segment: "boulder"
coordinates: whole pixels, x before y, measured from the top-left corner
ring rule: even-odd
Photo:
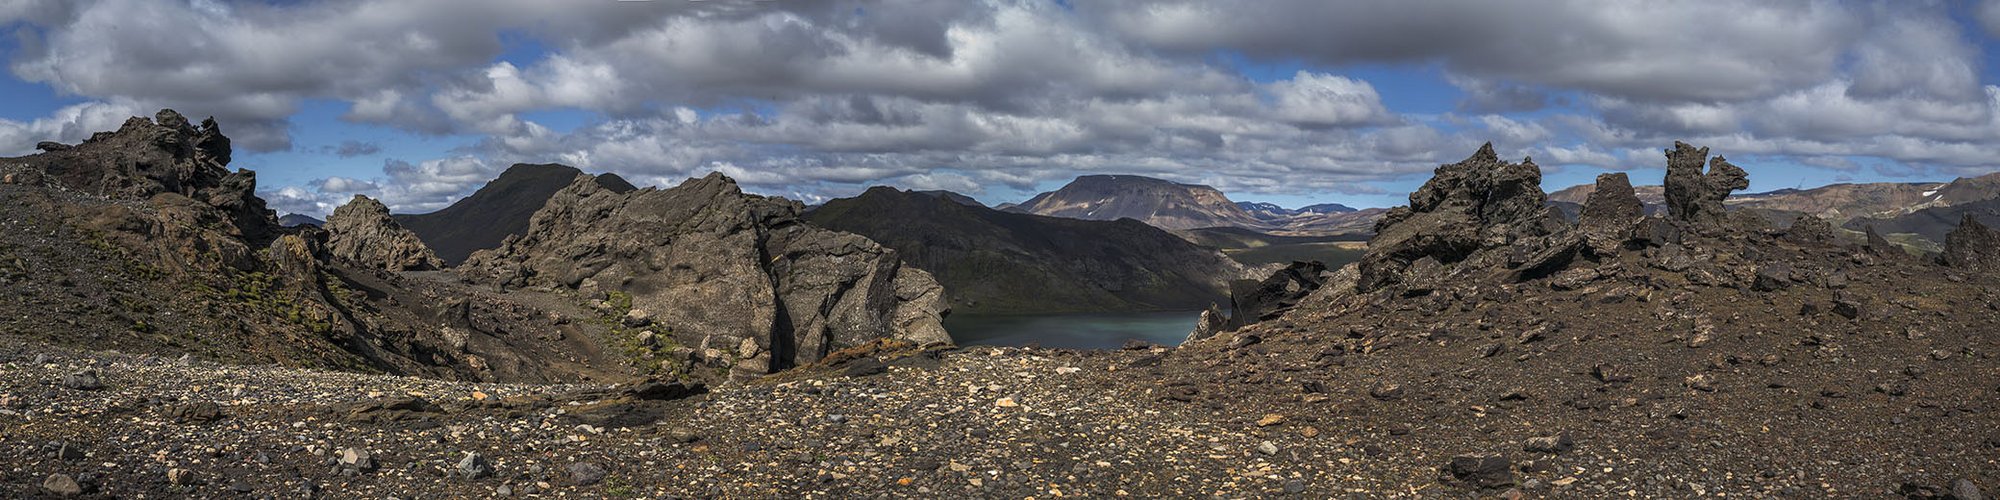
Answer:
[[[670,188],[620,192],[604,188],[589,175],[580,175],[534,215],[526,233],[508,238],[499,248],[475,253],[464,267],[517,283],[569,288],[593,294],[617,291],[631,296],[632,309],[648,311],[654,324],[668,325],[679,343],[726,358],[706,361],[731,364],[737,377],[755,376],[810,363],[832,352],[880,338],[895,338],[922,344],[951,342],[941,323],[947,311],[942,288],[925,272],[905,265],[894,251],[860,236],[821,229],[801,222],[802,205],[794,201],[745,194],[729,177],[713,174]]]
[[[1724,226],[1727,213],[1723,201],[1732,191],[1748,188],[1747,173],[1720,156],[1709,158],[1709,148],[1698,148],[1676,141],[1672,150],[1666,151],[1668,163],[1664,187],[1668,217],[1702,229],[1715,229]],[[1704,161],[1708,167],[1704,172]]]
[[[1233,283],[1231,297],[1232,311],[1224,331],[1233,330],[1278,316],[1321,287],[1325,281],[1326,265],[1316,261],[1304,262],[1295,262],[1261,280],[1238,280]]]
[[[1829,221],[1813,215],[1807,214],[1798,216],[1791,225],[1783,234],[1782,239],[1795,244],[1829,244],[1837,242],[1838,238],[1833,226]]]
[[[1489,143],[1463,162],[1439,166],[1432,178],[1410,196],[1410,206],[1393,209],[1378,222],[1367,253],[1359,262],[1358,291],[1366,292],[1397,285],[1416,292],[1427,291],[1460,269],[1491,269],[1501,267],[1511,254],[1484,250],[1527,242],[1560,230],[1560,223],[1547,204],[1547,195],[1540,189],[1541,171],[1529,158],[1520,163],[1501,162]],[[1465,261],[1478,261],[1474,265],[1460,266]],[[1537,253],[1540,249],[1529,249],[1526,253]]]
[[[1993,270],[2000,269],[2000,232],[1981,224],[1968,213],[1953,231],[1947,234],[1945,247],[1939,258],[1947,266],[1971,270]]]
[[[324,227],[328,234],[328,249],[332,256],[367,267],[396,271],[417,271],[440,269],[444,263],[414,233],[404,228],[391,217],[388,208],[378,201],[362,195],[355,195],[348,203],[336,209],[326,220]]]

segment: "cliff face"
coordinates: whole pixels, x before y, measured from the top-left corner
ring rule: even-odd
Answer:
[[[940,323],[946,311],[942,288],[926,272],[903,265],[896,252],[860,236],[821,229],[802,223],[800,203],[744,194],[732,179],[713,173],[667,190],[647,189],[622,193],[601,186],[593,177],[581,176],[554,196],[534,216],[525,234],[510,237],[497,249],[475,253],[464,265],[469,272],[484,272],[508,284],[562,287],[629,300],[628,323],[658,325],[712,364],[729,365],[737,376],[759,375],[816,361],[830,352],[883,337],[921,343],[950,343]]]
[[[1200,309],[1225,300],[1229,281],[1244,272],[1241,266],[1216,250],[1202,248],[1166,231],[1133,221],[1089,221],[1004,212],[956,202],[954,197],[876,187],[857,197],[830,201],[806,216],[814,225],[862,235],[895,249],[907,263],[929,272],[946,288],[955,310],[966,312],[1012,313]]]

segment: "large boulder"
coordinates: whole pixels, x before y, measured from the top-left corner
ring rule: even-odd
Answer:
[[[1467,260],[1480,260],[1466,268],[1503,267],[1506,258],[1488,250],[1543,237],[1560,230],[1560,220],[1547,205],[1547,197],[1540,187],[1541,173],[1531,158],[1515,164],[1499,160],[1490,143],[1462,162],[1439,166],[1434,177],[1410,196],[1410,206],[1393,209],[1378,223],[1367,253],[1359,263],[1359,289],[1365,292],[1394,285],[1419,292],[1435,286]]]
[[[391,217],[388,209],[380,202],[362,195],[355,195],[348,203],[338,208],[327,218],[324,226],[329,235],[328,248],[332,256],[367,267],[396,271],[418,271],[440,269],[444,263],[414,233],[404,228]]]
[[[1666,151],[1668,163],[1664,186],[1668,216],[1699,229],[1716,229],[1725,225],[1727,212],[1723,202],[1733,191],[1748,188],[1747,173],[1720,156],[1709,158],[1709,148],[1697,148],[1676,140],[1673,150]],[[1704,163],[1708,166],[1704,172]]]
[[[1295,262],[1261,280],[1238,280],[1233,283],[1231,297],[1232,313],[1223,331],[1232,330],[1281,315],[1309,295],[1321,288],[1326,281],[1324,275],[1328,269],[1324,264],[1317,261]]]
[[[1979,223],[1971,214],[1967,214],[1956,228],[1946,235],[1945,247],[1939,258],[1946,266],[1975,270],[1993,270],[2000,269],[2000,232]]]
[[[717,173],[667,189],[613,192],[584,174],[554,196],[534,215],[525,234],[508,237],[499,248],[475,253],[464,265],[517,285],[554,286],[629,299],[629,310],[612,312],[659,325],[714,364],[729,364],[738,377],[754,376],[816,361],[831,352],[881,338],[897,338],[922,344],[951,342],[940,322],[947,311],[941,287],[925,272],[904,265],[895,252],[863,237],[821,229],[801,222],[802,204],[789,200],[744,194],[733,180]]]
[[[1644,216],[1644,206],[1633,189],[1625,173],[1607,173],[1597,176],[1595,188],[1588,197],[1578,219],[1576,229],[1594,254],[1603,256],[1613,254],[1629,240],[1634,225]]]

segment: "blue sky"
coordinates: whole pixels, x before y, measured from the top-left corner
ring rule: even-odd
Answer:
[[[1992,2],[1736,1],[1255,1],[1110,0],[1073,5],[1045,0],[756,2],[317,1],[155,0],[14,0],[0,4],[0,58],[0,155],[26,154],[40,140],[74,141],[162,107],[219,119],[238,147],[235,166],[259,170],[261,191],[278,209],[320,215],[357,192],[379,197],[402,213],[440,209],[516,162],[561,162],[658,186],[720,170],[755,192],[815,201],[854,194],[874,184],[965,192],[990,203],[1018,201],[1084,174],[1138,174],[1218,186],[1240,201],[1396,206],[1436,165],[1460,160],[1488,140],[1506,157],[1534,156],[1551,191],[1612,171],[1629,171],[1637,183],[1656,183],[1672,140],[1704,145],[1751,170],[1752,191],[1848,182],[1933,181],[1991,172],[2000,137],[1995,41],[2000,6]]]

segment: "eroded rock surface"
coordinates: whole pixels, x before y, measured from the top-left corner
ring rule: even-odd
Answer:
[[[417,271],[440,269],[444,262],[413,233],[404,228],[391,217],[388,209],[380,202],[362,195],[355,195],[350,202],[336,209],[326,220],[325,228],[329,234],[328,246],[333,256],[369,267],[394,271]]]
[[[728,366],[739,376],[759,375],[815,361],[833,351],[879,338],[897,338],[922,343],[950,343],[940,321],[946,312],[941,288],[926,272],[903,265],[894,252],[860,236],[816,228],[800,222],[801,205],[794,201],[743,194],[732,179],[715,173],[670,189],[647,189],[625,193],[613,192],[584,175],[556,195],[533,217],[526,235],[511,237],[498,249],[475,253],[466,265],[517,285],[555,286],[624,298],[645,322],[656,324],[712,364]]]
[[[1485,252],[1519,241],[1545,236],[1559,229],[1560,224],[1546,203],[1547,199],[1540,187],[1540,170],[1529,158],[1518,164],[1500,160],[1489,143],[1463,162],[1439,166],[1433,178],[1410,196],[1410,206],[1393,209],[1378,224],[1367,255],[1359,262],[1360,288],[1365,292],[1396,284],[1417,293],[1433,287],[1461,268],[1471,273],[1506,267],[1504,252]]]
[[[1944,264],[1952,267],[1977,270],[1989,270],[2000,269],[2000,232],[1979,223],[1972,215],[1968,214],[1961,221],[1958,227],[1947,235],[1945,248],[1939,258]]]
[[[1716,228],[1723,225],[1727,212],[1723,202],[1732,191],[1748,188],[1747,173],[1720,156],[1708,157],[1709,148],[1698,148],[1676,141],[1673,149],[1667,151],[1668,165],[1664,184],[1668,216],[1693,225],[1698,228]]]

